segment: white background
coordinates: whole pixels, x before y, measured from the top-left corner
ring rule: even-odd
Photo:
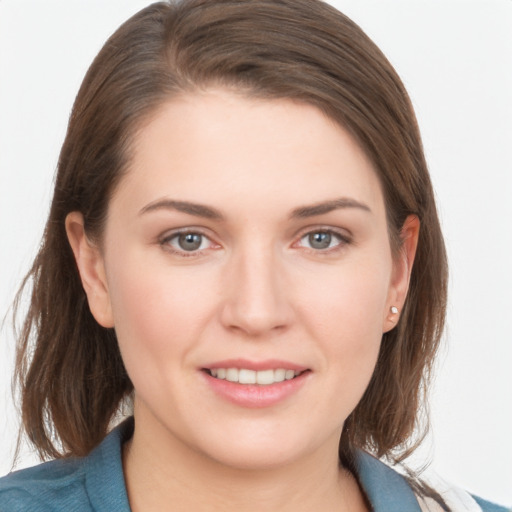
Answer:
[[[445,478],[486,498],[512,505],[512,229],[512,0],[332,0],[333,4],[360,24],[388,56],[406,84],[416,108],[439,205],[450,258],[451,270],[448,327],[431,401],[433,433],[420,455],[433,457],[432,467]],[[109,34],[130,15],[148,3],[140,0],[0,0],[0,316],[6,315],[11,300],[36,251],[48,209],[52,178],[71,105],[87,67]],[[0,475],[8,471],[17,430],[9,387],[14,341],[8,321],[1,332],[0,355]],[[25,466],[35,461],[28,456],[21,461]]]

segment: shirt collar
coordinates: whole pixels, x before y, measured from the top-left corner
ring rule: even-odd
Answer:
[[[131,512],[128,499],[123,470],[122,455],[122,446],[133,434],[134,423],[133,418],[129,418],[111,431],[103,441],[86,459],[85,466],[86,490],[93,509],[98,512]]]
[[[374,512],[386,512],[392,510],[395,512],[422,512],[415,495],[404,477],[378,459],[363,451],[360,450],[356,452],[355,463],[356,472],[361,486],[366,494]]]

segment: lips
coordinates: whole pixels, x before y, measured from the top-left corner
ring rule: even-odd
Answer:
[[[303,387],[312,373],[310,369],[285,361],[264,361],[258,362],[243,360],[229,360],[215,363],[201,369],[205,377],[205,381],[209,388],[213,390],[216,395],[238,406],[252,408],[261,408],[274,406],[289,399]]]

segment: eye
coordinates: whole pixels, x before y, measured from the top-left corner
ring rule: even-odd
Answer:
[[[213,244],[210,239],[201,233],[189,231],[172,234],[164,238],[161,242],[162,245],[170,246],[173,251],[180,253],[192,253],[204,250],[210,248]]]
[[[310,232],[301,237],[299,245],[305,247],[319,251],[331,249],[346,244],[350,241],[345,237],[333,231],[327,230],[319,230],[317,231]]]

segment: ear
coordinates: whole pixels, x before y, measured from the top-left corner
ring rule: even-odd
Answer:
[[[75,211],[68,214],[65,221],[66,233],[76,261],[83,287],[87,296],[90,310],[98,323],[104,327],[109,328],[114,326],[113,316],[107,282],[103,256],[98,246],[90,241],[85,233],[83,215],[79,212]]]
[[[400,313],[403,309],[409,286],[410,278],[417,248],[420,226],[420,221],[416,215],[409,215],[406,219],[400,232],[401,244],[398,254],[394,257],[392,278],[389,289],[388,298],[383,327],[383,333],[391,330],[398,322]]]

